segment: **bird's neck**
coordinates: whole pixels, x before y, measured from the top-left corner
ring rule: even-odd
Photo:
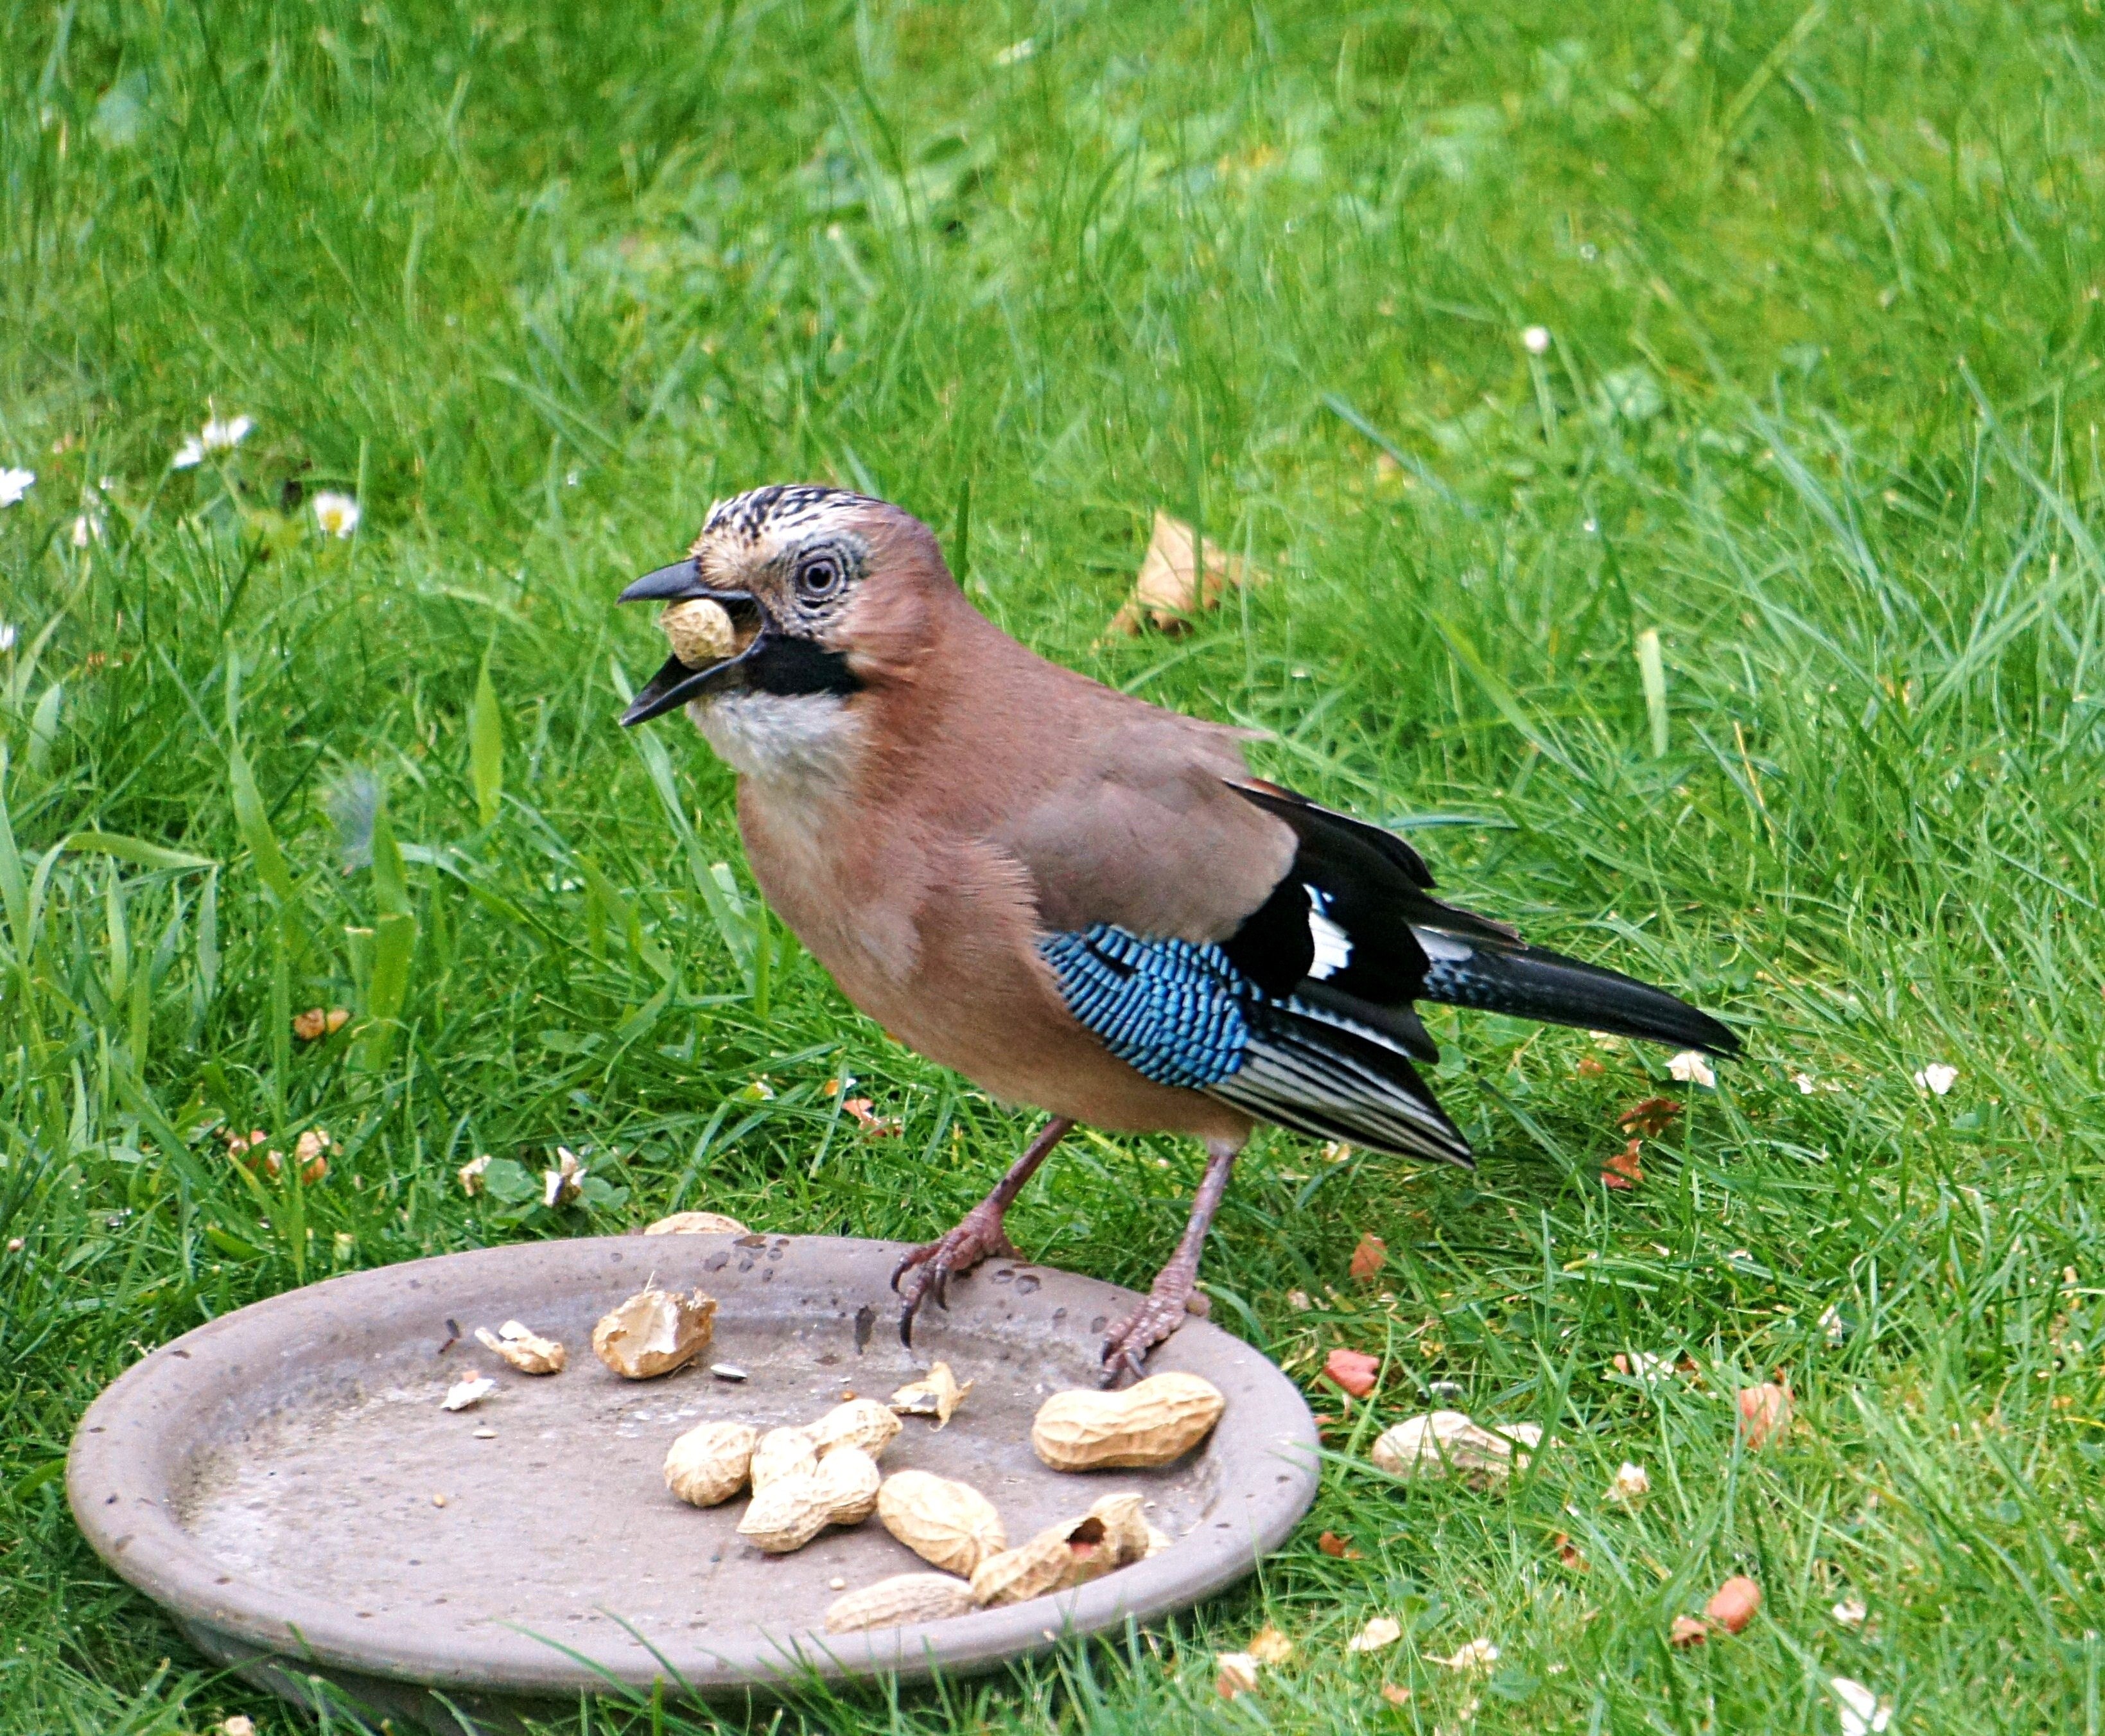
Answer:
[[[740,775],[774,794],[802,802],[844,796],[851,790],[865,757],[868,718],[849,699],[834,694],[779,695],[760,692],[734,692],[690,705],[689,715],[716,754]]]

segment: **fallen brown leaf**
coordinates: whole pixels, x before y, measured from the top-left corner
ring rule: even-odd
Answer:
[[[1191,526],[1157,509],[1151,538],[1132,593],[1110,623],[1110,631],[1137,635],[1148,622],[1160,630],[1176,632],[1188,625],[1188,617],[1218,604],[1226,587],[1263,583],[1266,575],[1218,548],[1209,539],[1203,540],[1204,575],[1200,573],[1201,557]]]
[[[1573,1070],[1578,1077],[1589,1079],[1603,1076],[1607,1071],[1605,1065],[1595,1056],[1587,1055],[1580,1058]]]
[[[1325,1529],[1318,1538],[1318,1548],[1323,1553],[1334,1559],[1361,1559],[1361,1552],[1335,1532]]]
[[[1704,1643],[1708,1635],[1708,1627],[1701,1619],[1688,1616],[1680,1616],[1674,1618],[1670,1629],[1669,1640],[1673,1646],[1683,1649]]]
[[[1247,1650],[1259,1663],[1276,1666],[1290,1661],[1294,1651],[1294,1644],[1274,1625],[1267,1625],[1251,1639]]]
[[[295,1015],[292,1022],[293,1035],[302,1041],[311,1042],[320,1039],[327,1031],[327,1014],[324,1009],[316,1007]]]
[[[1350,1259],[1348,1271],[1353,1279],[1363,1282],[1372,1279],[1386,1264],[1387,1251],[1384,1240],[1366,1233],[1360,1237]]]
[[[1625,1134],[1642,1139],[1659,1138],[1669,1130],[1682,1113],[1684,1107],[1679,1101],[1664,1097],[1654,1097],[1641,1100],[1624,1111],[1619,1119],[1619,1125]]]
[[[1383,1683],[1379,1690],[1382,1698],[1392,1706],[1401,1707],[1409,1703],[1412,1698],[1412,1690],[1392,1683]]]
[[[1639,1157],[1641,1141],[1632,1138],[1623,1151],[1608,1157],[1603,1164],[1602,1179],[1608,1188],[1618,1191],[1632,1191],[1644,1179]]]
[[[1567,1534],[1558,1532],[1553,1537],[1552,1541],[1563,1565],[1577,1572],[1583,1573],[1589,1571],[1589,1564],[1584,1555],[1572,1541]]]
[[[901,1125],[896,1118],[878,1115],[875,1112],[871,1100],[865,1098],[847,1098],[842,1104],[843,1110],[855,1119],[864,1131],[878,1137],[895,1136],[902,1131]]]

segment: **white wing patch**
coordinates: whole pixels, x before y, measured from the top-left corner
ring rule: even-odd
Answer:
[[[1310,899],[1309,928],[1315,953],[1307,975],[1318,980],[1325,980],[1350,965],[1354,945],[1347,933],[1326,915],[1329,896],[1312,884],[1303,883]]]
[[[1455,962],[1474,956],[1476,949],[1467,943],[1439,930],[1414,926],[1412,932],[1430,960],[1435,962]]]

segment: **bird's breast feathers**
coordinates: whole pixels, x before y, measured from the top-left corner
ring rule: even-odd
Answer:
[[[766,785],[787,787],[807,796],[845,791],[853,777],[865,740],[864,721],[843,696],[825,693],[788,695],[743,691],[697,701],[689,706],[690,717],[717,754],[740,774]]]

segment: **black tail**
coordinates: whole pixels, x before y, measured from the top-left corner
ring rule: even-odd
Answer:
[[[1720,1022],[1667,992],[1616,973],[1540,949],[1495,947],[1443,931],[1419,929],[1430,961],[1421,995],[1428,1000],[1730,1056],[1740,1052],[1740,1039]]]

